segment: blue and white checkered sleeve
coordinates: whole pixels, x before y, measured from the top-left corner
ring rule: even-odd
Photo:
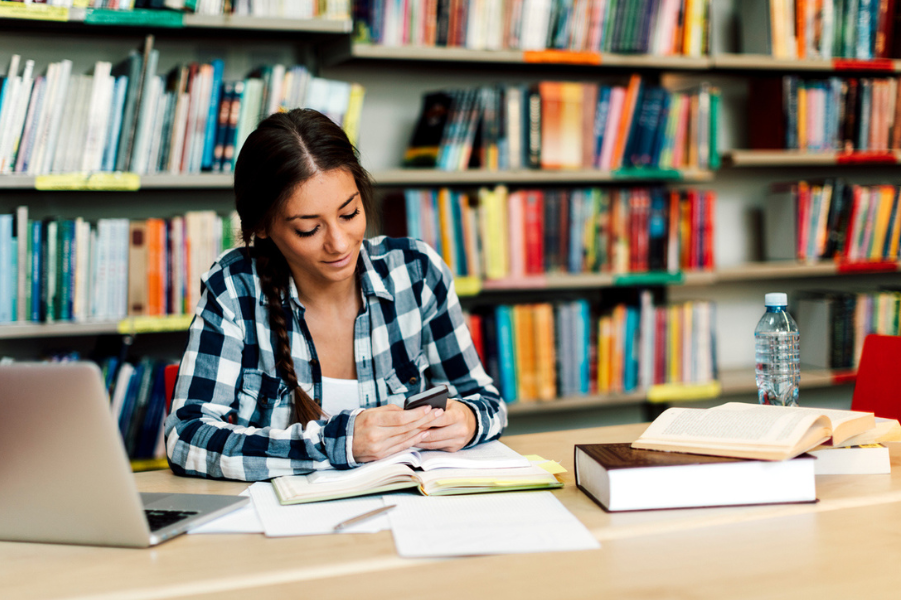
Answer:
[[[428,259],[423,267],[425,280],[423,288],[423,346],[429,358],[433,383],[448,383],[451,395],[469,406],[476,416],[477,429],[468,447],[499,438],[508,423],[506,406],[492,380],[481,363],[472,341],[471,335],[464,319],[450,270],[437,252],[423,244],[424,251]]]
[[[305,428],[296,423],[285,429],[236,425],[232,422],[239,408],[238,388],[242,372],[242,353],[245,343],[245,333],[237,314],[239,303],[222,272],[214,267],[207,275],[205,287],[189,332],[189,342],[182,361],[165,430],[167,454],[171,468],[176,474],[252,481],[326,468],[346,466],[346,424],[335,418],[328,421],[311,421]]]

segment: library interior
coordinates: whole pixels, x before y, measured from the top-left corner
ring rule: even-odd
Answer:
[[[901,2],[870,0],[0,0],[0,410],[0,598],[184,598],[366,594],[375,597],[739,598],[892,597],[900,584],[901,470],[901,272]],[[220,256],[255,256],[235,208],[237,159],[262,120],[313,108],[342,129],[372,183],[374,205],[355,272],[360,306],[353,337],[360,399],[337,416],[307,424],[293,402],[323,403],[342,386],[310,354],[302,305],[288,334],[297,375],[244,358],[206,374],[196,354],[211,304],[236,332],[245,328],[228,306],[208,300]],[[458,452],[408,449],[373,463],[354,460],[362,411],[403,404],[433,384],[450,393],[431,395],[428,415],[475,414],[470,444]],[[127,536],[110,499],[120,493],[140,511],[140,495],[204,494],[242,498],[225,513],[179,527],[170,541],[142,522]],[[397,315],[406,287],[447,314],[410,340],[408,315]],[[73,401],[104,404],[96,429],[112,446],[61,432],[91,419]],[[84,366],[71,377],[98,386],[66,391],[40,375],[47,364]],[[203,376],[234,384],[234,397],[218,404],[191,398]],[[758,328],[778,292],[787,332],[769,346]],[[764,385],[794,393],[797,406],[765,406]],[[398,248],[431,268],[389,263]],[[390,279],[390,292],[366,289],[365,276]],[[368,360],[376,381],[365,382],[360,366]],[[270,311],[261,293],[256,315]]]

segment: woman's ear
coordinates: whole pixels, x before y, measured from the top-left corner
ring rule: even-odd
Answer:
[[[254,236],[257,238],[263,239],[267,239],[268,236],[265,230],[262,230],[255,232]]]

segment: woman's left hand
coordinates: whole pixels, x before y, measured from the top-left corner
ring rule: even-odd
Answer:
[[[476,431],[476,422],[474,413],[467,405],[458,401],[449,399],[444,414],[434,420],[422,440],[416,443],[417,448],[432,450],[439,450],[454,452],[461,449],[469,443]]]

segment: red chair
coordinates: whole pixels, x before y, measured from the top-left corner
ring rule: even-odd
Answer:
[[[872,412],[879,417],[901,420],[901,336],[871,335],[865,337],[851,405],[851,410]]]
[[[169,414],[179,367],[178,363],[164,366],[164,380],[166,399],[166,409],[165,414]]]

